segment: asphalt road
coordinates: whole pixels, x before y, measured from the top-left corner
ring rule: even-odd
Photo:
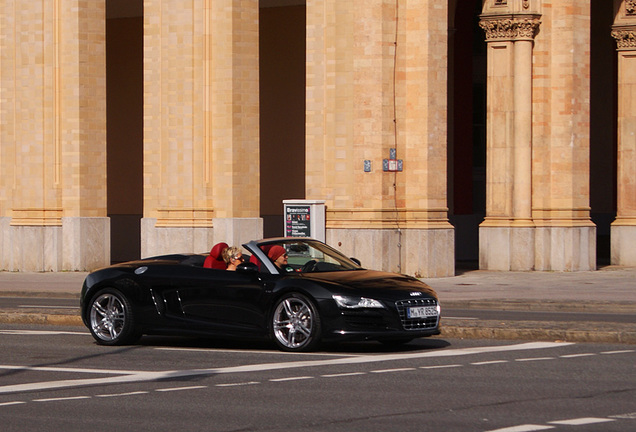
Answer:
[[[145,337],[139,345],[124,347],[104,347],[96,345],[86,330],[80,327],[34,326],[0,324],[0,419],[4,431],[146,430],[267,431],[420,431],[433,430],[456,431],[631,431],[636,429],[636,348],[628,345],[445,339],[420,339],[397,351],[376,343],[345,344],[312,354],[281,353],[267,344],[235,343],[185,338]]]

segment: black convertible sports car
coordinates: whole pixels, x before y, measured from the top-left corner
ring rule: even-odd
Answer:
[[[106,345],[132,344],[143,334],[203,335],[233,338],[270,338],[284,351],[305,351],[314,349],[320,341],[357,340],[375,340],[388,343],[405,343],[415,338],[439,334],[440,306],[435,292],[420,280],[403,275],[368,270],[322,242],[306,238],[281,238],[249,242],[243,245],[243,261],[235,271],[225,270],[224,262],[218,257],[227,244],[216,245],[209,254],[178,254],[161,256],[114,265],[88,274],[83,285],[80,302],[82,319],[97,342]]]

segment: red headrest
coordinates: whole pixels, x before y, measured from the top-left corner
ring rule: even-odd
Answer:
[[[228,247],[228,243],[221,242],[214,245],[204,263],[204,268],[226,269],[226,264],[223,259],[222,252]]]

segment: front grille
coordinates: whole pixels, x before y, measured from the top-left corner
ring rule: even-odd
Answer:
[[[407,313],[407,308],[412,307],[416,307],[437,306],[437,300],[430,298],[428,299],[416,299],[397,301],[396,305],[402,325],[405,330],[417,330],[433,328],[437,326],[439,318],[439,315],[431,317],[415,318],[408,318]]]

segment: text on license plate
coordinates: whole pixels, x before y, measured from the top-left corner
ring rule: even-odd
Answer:
[[[438,315],[437,308],[436,306],[427,306],[423,307],[411,307],[407,308],[407,318],[420,318],[433,317]]]

